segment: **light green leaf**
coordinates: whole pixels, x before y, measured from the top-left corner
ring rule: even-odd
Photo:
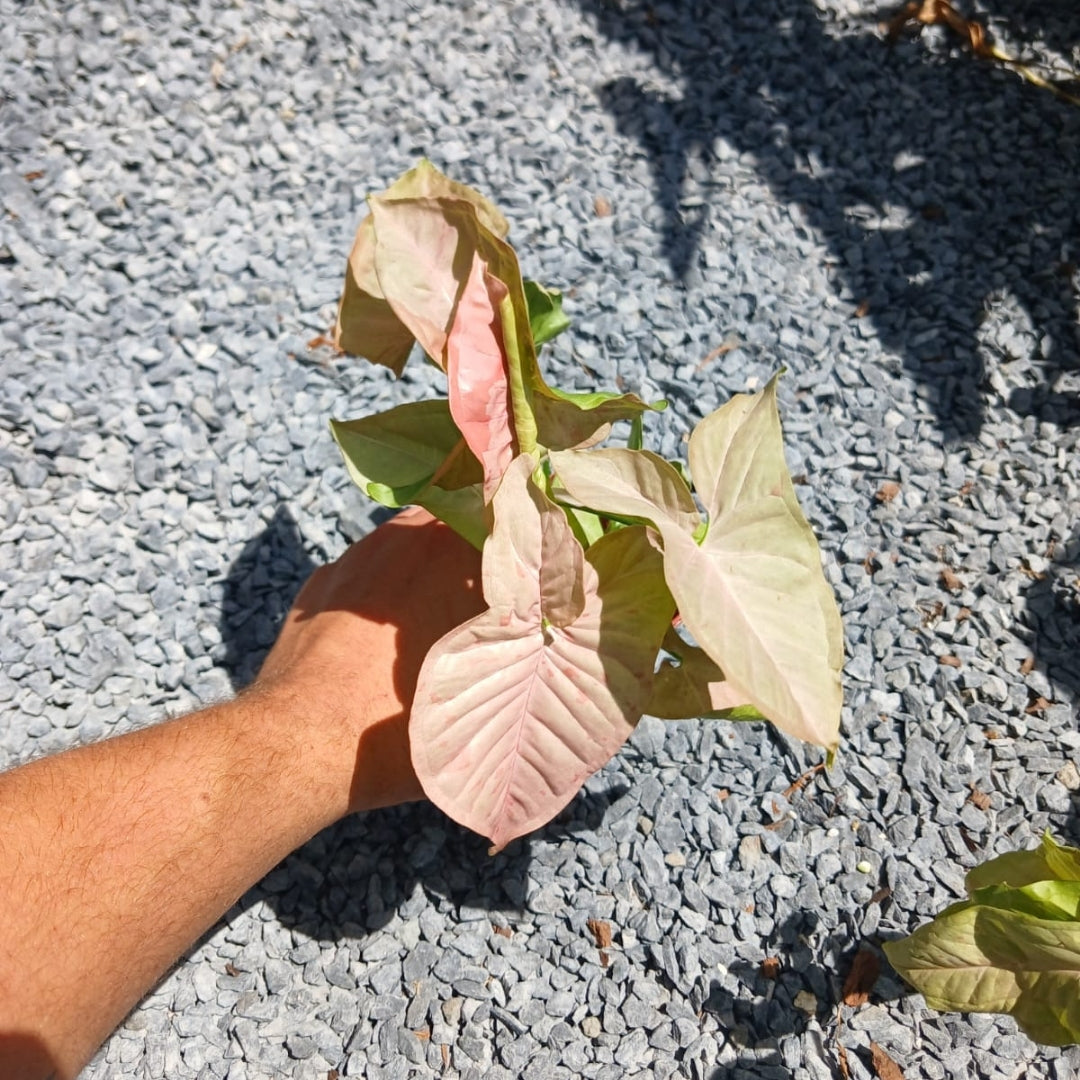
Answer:
[[[802,543],[792,547],[789,553],[814,572],[819,584],[815,591],[825,623],[829,665],[838,672],[843,664],[843,628],[835,599],[821,572],[821,557],[816,537],[801,510],[785,461],[781,426],[777,402],[778,373],[761,392],[753,395],[738,394],[699,423],[691,435],[688,454],[694,486],[705,507],[710,523],[720,519],[724,514],[772,496],[782,497],[792,523],[802,532]]]
[[[411,500],[442,521],[476,548],[481,551],[489,534],[489,509],[485,504],[482,483],[475,484],[455,489],[447,489],[435,484],[429,484]]]
[[[331,421],[331,431],[340,448],[350,475],[360,488],[373,497],[372,485],[378,485],[386,494],[378,500],[385,505],[396,507],[407,505],[418,490],[431,479],[463,439],[450,414],[447,400],[437,399],[405,404],[377,415],[346,421]],[[484,474],[474,456],[466,450],[459,455],[466,471],[459,476],[459,487],[482,480]]]
[[[1055,878],[1066,881],[1080,881],[1080,849],[1057,844],[1047,831],[1043,836],[1039,850]]]
[[[1005,885],[1020,887],[1039,881],[1058,880],[1075,881],[1080,880],[1080,849],[1059,845],[1046,832],[1038,849],[1026,851],[1009,852],[991,859],[968,872],[965,882],[968,893],[993,885]]]
[[[658,526],[663,521],[689,534],[699,526],[700,518],[689,488],[671,465],[659,456],[648,451],[633,451],[621,448],[583,451],[554,451],[548,456],[559,481],[574,500],[595,512],[648,521]]]
[[[570,321],[562,309],[562,293],[555,289],[547,289],[532,280],[524,280],[523,284],[529,317],[529,323],[534,344],[537,348],[544,343],[552,339],[569,327]]]
[[[545,549],[566,526],[561,511],[542,497],[528,476],[532,463],[523,455],[510,466],[494,499],[495,526],[484,552],[484,587],[491,609],[445,636],[430,650],[421,671],[409,723],[414,767],[429,799],[460,823],[490,837],[495,849],[551,819],[570,800],[584,781],[624,743],[647,700],[656,650],[673,609],[654,553],[641,530],[624,530],[597,541],[582,564],[580,581],[585,604],[576,618],[559,627],[542,614],[546,603],[541,567]]]
[[[487,535],[482,490],[483,471],[454,424],[446,400],[438,399],[402,405],[383,413],[349,421],[331,421],[332,433],[340,448],[350,477],[364,492],[382,504],[394,508],[412,504],[422,505],[479,548]]]
[[[1080,881],[1042,880],[1019,887],[995,885],[975,890],[972,894],[973,902],[987,906],[1025,913],[1041,919],[1054,919],[1077,920],[1080,907]]]
[[[886,955],[896,970],[924,996],[929,1006],[938,1010],[1011,1013],[1025,1032],[1035,1041],[1057,1046],[1080,1041],[1080,921],[1042,918],[969,901],[952,907],[907,938],[884,945]]]

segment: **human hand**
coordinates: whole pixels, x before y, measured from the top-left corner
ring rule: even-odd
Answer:
[[[316,570],[300,592],[250,693],[268,697],[276,709],[284,702],[308,729],[303,743],[323,765],[324,781],[340,776],[350,812],[423,798],[411,761],[408,740],[408,718],[419,672],[429,648],[444,634],[485,609],[481,591],[481,553],[425,511],[412,508],[401,513],[349,548],[336,562]]]

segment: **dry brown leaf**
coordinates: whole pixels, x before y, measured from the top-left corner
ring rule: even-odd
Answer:
[[[429,1041],[431,1036],[429,1029],[425,1028],[417,1029],[412,1032],[417,1039],[423,1041]]]
[[[760,973],[765,979],[775,980],[779,977],[781,969],[781,962],[779,958],[775,957],[767,957],[760,962]]]
[[[728,798],[730,797],[730,791],[724,787],[723,789],[719,789],[716,793],[717,800],[722,803]]]
[[[973,783],[970,785],[971,791],[968,801],[984,812],[990,809],[991,805],[991,799],[989,795],[981,790]]]
[[[1020,666],[1020,670],[1021,674],[1026,676],[1028,674],[1034,669],[1035,663],[1034,658],[1029,656],[1023,660]]]
[[[949,566],[943,567],[939,576],[939,580],[941,585],[950,592],[954,593],[962,591],[963,587],[963,582]]]
[[[1025,714],[1031,715],[1043,712],[1051,706],[1052,703],[1039,694],[1030,703],[1025,709]]]
[[[598,955],[599,957],[599,961],[602,967],[607,968],[610,963],[610,958],[608,953],[604,950],[600,950]]]
[[[878,502],[885,503],[891,503],[897,496],[901,489],[900,484],[894,481],[885,481],[875,494],[875,498]]]
[[[957,612],[955,618],[956,622],[962,622],[970,618],[971,610],[967,607],[960,607]]]
[[[874,892],[871,896],[868,902],[870,904],[879,904],[891,895],[891,888],[888,886],[883,886]]]
[[[609,948],[612,944],[612,936],[610,924],[606,921],[595,919],[589,919],[587,922],[587,927],[594,937],[597,948],[602,950]]]
[[[443,1066],[446,1069],[449,1065],[450,1059],[449,1048],[446,1044],[440,1044],[440,1050]]]
[[[850,1080],[850,1070],[848,1061],[846,1048],[841,1043],[837,1042],[837,1055],[839,1070],[843,1080]]]
[[[224,970],[227,975],[231,977],[237,977],[242,973],[230,962],[226,963]]]
[[[821,771],[825,768],[825,762],[821,762],[799,776],[783,793],[784,799],[789,799],[795,792],[799,791],[805,786]],[[773,806],[776,813],[780,813],[780,808],[773,802]]]
[[[603,218],[611,216],[613,210],[611,202],[604,195],[597,195],[594,200],[594,211],[597,217]]]
[[[33,170],[23,174],[24,181],[31,182],[40,179],[45,176],[45,172],[41,170]]]
[[[857,307],[854,313],[854,318],[861,319],[868,315],[871,307],[869,299],[863,299]]]
[[[866,1004],[880,971],[880,962],[876,953],[869,949],[860,948],[854,958],[843,985],[842,1000],[845,1005],[856,1008]]]
[[[512,937],[513,932],[510,928],[495,924],[492,924],[492,928],[494,933],[508,939]]]
[[[870,1046],[872,1061],[874,1068],[879,1080],[904,1080],[903,1074],[899,1066],[879,1044],[871,1041]]]
[[[956,668],[962,667],[962,661],[957,657],[953,655],[944,655],[939,658],[939,665],[948,666]]]
[[[876,552],[870,551],[863,560],[863,567],[865,572],[871,576],[882,568],[881,564],[876,557]]]
[[[715,360],[738,347],[740,343],[737,341],[730,340],[723,343],[712,350],[703,358],[695,368],[695,372],[699,373]]]

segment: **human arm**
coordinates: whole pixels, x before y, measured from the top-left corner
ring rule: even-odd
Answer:
[[[347,813],[423,797],[408,757],[407,718],[419,668],[433,641],[483,608],[479,587],[479,553],[422,512],[407,512],[377,530],[330,566],[317,570],[300,594],[256,683],[235,701],[125,736],[48,758],[0,776],[0,1075],[7,1080],[74,1077],[98,1046],[176,959],[249,888],[298,845]]]

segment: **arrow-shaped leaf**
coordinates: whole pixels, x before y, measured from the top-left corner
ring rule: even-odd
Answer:
[[[566,577],[546,583],[541,566],[554,543],[577,545],[562,512],[531,483],[532,460],[522,454],[507,471],[494,500],[495,526],[484,552],[484,587],[491,609],[443,637],[427,655],[419,680],[409,727],[414,766],[427,795],[455,820],[491,838],[495,849],[551,819],[626,740],[647,701],[658,646],[673,609],[655,553],[641,529],[624,529],[597,540],[580,566],[581,607],[575,618],[565,619],[574,606]]]

